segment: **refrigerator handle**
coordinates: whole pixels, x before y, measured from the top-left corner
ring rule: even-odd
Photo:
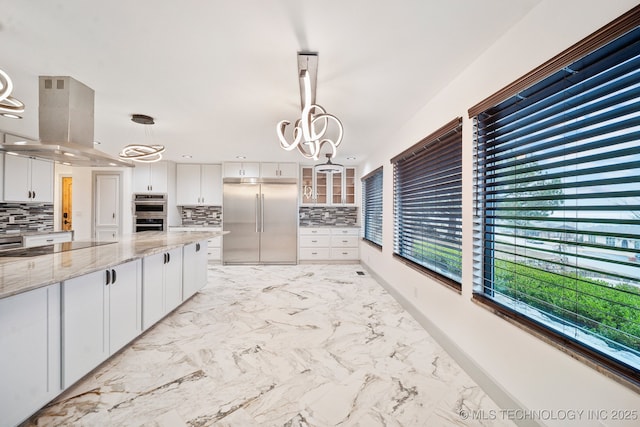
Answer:
[[[261,232],[264,232],[264,193],[262,193],[261,196],[261,205],[260,209],[261,215]]]
[[[255,206],[255,232],[258,233],[260,232],[259,223],[259,216],[260,206],[259,195],[260,194],[256,193]]]

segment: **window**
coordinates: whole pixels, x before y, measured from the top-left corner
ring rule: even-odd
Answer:
[[[457,118],[390,161],[394,166],[394,254],[415,267],[430,274],[458,290],[461,290],[461,179],[462,119]]]
[[[383,199],[383,168],[380,167],[362,178],[363,198],[363,212],[364,234],[364,239],[369,242],[379,247],[382,247],[382,221]]]
[[[640,44],[640,27],[636,24],[614,39],[572,61],[536,83],[520,90],[511,97],[479,112],[474,116],[476,148],[476,224],[474,264],[475,296],[515,320],[557,339],[562,345],[637,384],[640,371],[640,256],[630,247],[616,242],[640,239]]]

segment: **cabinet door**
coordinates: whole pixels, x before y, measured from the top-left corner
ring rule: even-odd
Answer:
[[[179,206],[192,206],[200,203],[201,171],[200,165],[196,164],[178,164],[176,167],[177,193],[176,198],[176,204]]]
[[[279,177],[282,178],[297,178],[298,176],[298,167],[297,163],[280,163],[278,164],[279,172]]]
[[[111,282],[108,286],[109,294],[109,353],[113,354],[139,335],[141,331],[141,303],[140,260],[130,262],[119,265],[114,268],[115,274],[115,280],[112,274]]]
[[[150,174],[150,178],[149,182],[150,188],[150,192],[155,193],[168,193],[168,166],[166,162],[157,162],[149,164]]]
[[[222,188],[221,169],[221,165],[217,164],[205,165],[207,164],[201,166],[201,198],[203,204],[213,206],[222,206]]]
[[[260,176],[263,178],[279,178],[279,172],[278,163],[260,163]]]
[[[133,169],[133,193],[146,193],[150,192],[150,164],[144,164],[136,163]]]
[[[260,177],[260,164],[248,162],[249,163],[232,162],[228,162],[223,164],[223,171],[224,177],[244,178],[255,177]]]
[[[49,161],[31,159],[31,190],[33,194],[31,201],[36,202],[40,202],[53,203],[53,163]]]
[[[344,173],[334,173],[332,174],[327,174],[327,178],[331,181],[331,204],[340,204],[344,203],[343,198],[343,179]]]
[[[344,187],[344,194],[343,203],[348,204],[356,204],[356,196],[355,192],[356,182],[356,169],[349,167],[345,168]]]
[[[207,240],[183,246],[183,299],[186,300],[207,284]]]
[[[2,425],[17,425],[37,410],[60,391],[60,315],[59,284],[34,290],[0,300],[0,385],[0,412]]]
[[[315,203],[320,204],[326,204],[330,202],[328,196],[330,189],[330,180],[331,175],[324,173],[316,173],[315,176],[315,184],[314,195]]]
[[[106,334],[108,329],[107,320],[105,314],[108,310],[106,294],[107,290],[106,281],[106,271],[102,270],[65,281],[62,285],[62,348],[64,357],[63,362],[63,388],[68,387],[77,381],[107,358],[109,354]]]
[[[164,266],[165,305],[163,315],[171,311],[181,304],[183,293],[182,270],[183,266],[182,261],[182,248],[177,248],[167,252],[168,255],[167,262]]]
[[[142,299],[143,305],[142,309],[143,323],[143,329],[147,329],[163,317],[165,313],[164,308],[164,285],[163,281],[165,252],[144,257],[142,261]]]
[[[31,201],[30,194],[30,158],[12,155],[5,155],[4,174],[4,197],[5,201],[16,202],[27,202]]]
[[[242,163],[243,175],[243,177],[260,177],[260,164],[258,163]]]
[[[315,194],[314,183],[314,179],[313,174],[314,172],[313,167],[301,167],[300,193],[300,198],[301,204],[313,204],[315,201],[314,192]]]

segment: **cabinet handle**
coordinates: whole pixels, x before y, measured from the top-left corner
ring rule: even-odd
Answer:
[[[166,264],[167,262],[167,255],[165,252],[163,255],[163,264]]]
[[[343,243],[348,243],[348,240],[342,240]]]
[[[114,212],[112,215],[113,220],[114,218],[115,220],[116,215]]]
[[[317,240],[312,240],[312,243],[317,243]]]
[[[113,269],[111,270],[112,274],[112,284],[116,282],[116,271]]]
[[[170,253],[167,253],[167,263],[170,263]]]
[[[110,270],[106,270],[106,285],[109,285],[111,281],[111,274]]]
[[[33,196],[34,200],[36,197],[36,193],[37,192],[33,191]]]
[[[312,252],[312,255],[317,255],[317,252]]]
[[[201,248],[199,243],[196,243],[196,252],[199,252]]]

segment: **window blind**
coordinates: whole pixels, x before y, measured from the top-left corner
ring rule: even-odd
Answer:
[[[382,222],[383,200],[383,168],[380,167],[362,178],[363,198],[363,212],[364,234],[364,239],[369,242],[379,247],[382,247]]]
[[[394,166],[394,254],[414,266],[445,279],[445,283],[460,290],[461,274],[461,239],[462,195],[461,191],[462,119],[457,118],[420,142],[391,160]]]
[[[475,178],[474,291],[551,332],[567,339],[588,354],[603,356],[628,377],[637,379],[640,368],[640,251],[640,124],[640,28],[639,26],[506,100],[479,113],[474,119],[475,147]]]

